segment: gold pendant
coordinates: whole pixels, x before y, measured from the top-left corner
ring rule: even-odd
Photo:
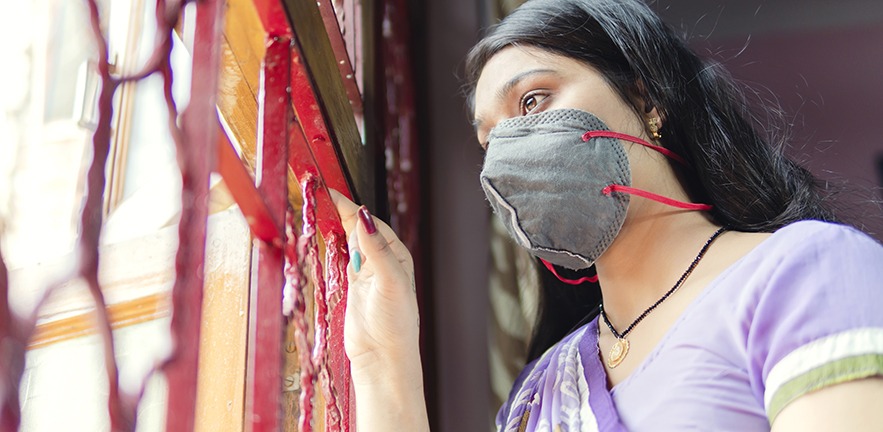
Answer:
[[[608,367],[612,369],[617,367],[625,358],[628,353],[629,349],[629,344],[628,340],[624,339],[618,339],[613,345],[609,352],[609,356],[607,362]]]

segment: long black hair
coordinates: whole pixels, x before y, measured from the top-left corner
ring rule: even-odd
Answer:
[[[491,57],[504,48],[512,45],[531,46],[584,62],[598,70],[626,102],[641,116],[647,106],[655,107],[664,120],[660,143],[686,159],[689,167],[673,164],[681,182],[693,200],[714,205],[710,215],[716,222],[740,231],[771,232],[792,222],[806,219],[837,220],[826,202],[827,194],[810,172],[784,156],[785,135],[776,136],[763,130],[766,123],[777,121],[778,110],[760,110],[749,102],[744,89],[737,85],[718,62],[701,59],[641,0],[530,0],[488,31],[487,35],[469,52],[466,64],[467,96],[474,109],[475,85],[484,66]],[[552,277],[543,277],[541,305],[528,356],[533,359],[559,340],[581,320],[591,318],[600,298],[598,284],[566,294],[557,292],[575,288],[562,286]]]

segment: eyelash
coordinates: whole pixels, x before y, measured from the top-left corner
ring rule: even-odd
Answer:
[[[523,96],[519,102],[519,109],[522,115],[526,115],[538,108],[540,104],[542,104],[549,95],[540,91],[532,91],[527,93]],[[533,108],[529,110],[526,109],[526,102],[532,98],[536,100],[540,96],[539,100],[535,104]]]
[[[519,102],[519,110],[522,115],[526,115],[532,112],[538,108],[542,104],[543,104],[550,95],[547,92],[539,90],[534,90],[527,93],[522,96]],[[526,110],[525,104],[530,98],[538,99],[534,108],[530,110]],[[479,144],[483,151],[487,151],[487,143],[479,143]]]

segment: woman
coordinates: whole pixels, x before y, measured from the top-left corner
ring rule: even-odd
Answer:
[[[498,427],[504,431],[539,430],[883,430],[883,247],[858,231],[838,224],[810,174],[781,155],[777,143],[759,134],[744,98],[716,65],[703,63],[644,4],[636,0],[532,0],[510,15],[473,49],[468,60],[470,95],[479,142],[487,151],[480,181],[490,203],[515,240],[537,257],[570,290],[601,293],[600,313],[585,310],[587,323],[554,323],[545,312],[533,342],[540,355],[525,368],[498,416]],[[338,195],[337,204],[352,241],[353,261],[345,337],[355,385],[359,431],[427,430],[417,343],[418,321],[410,256],[389,228]]]

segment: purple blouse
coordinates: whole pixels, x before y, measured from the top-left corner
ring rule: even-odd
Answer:
[[[598,353],[598,319],[573,332],[525,368],[516,381],[509,398],[497,416],[498,431],[681,431],[685,430],[744,431],[765,431],[785,405],[806,393],[839,383],[883,374],[883,246],[851,227],[815,221],[803,221],[783,227],[719,275],[686,309],[647,358],[629,377],[608,391],[605,372]]]

